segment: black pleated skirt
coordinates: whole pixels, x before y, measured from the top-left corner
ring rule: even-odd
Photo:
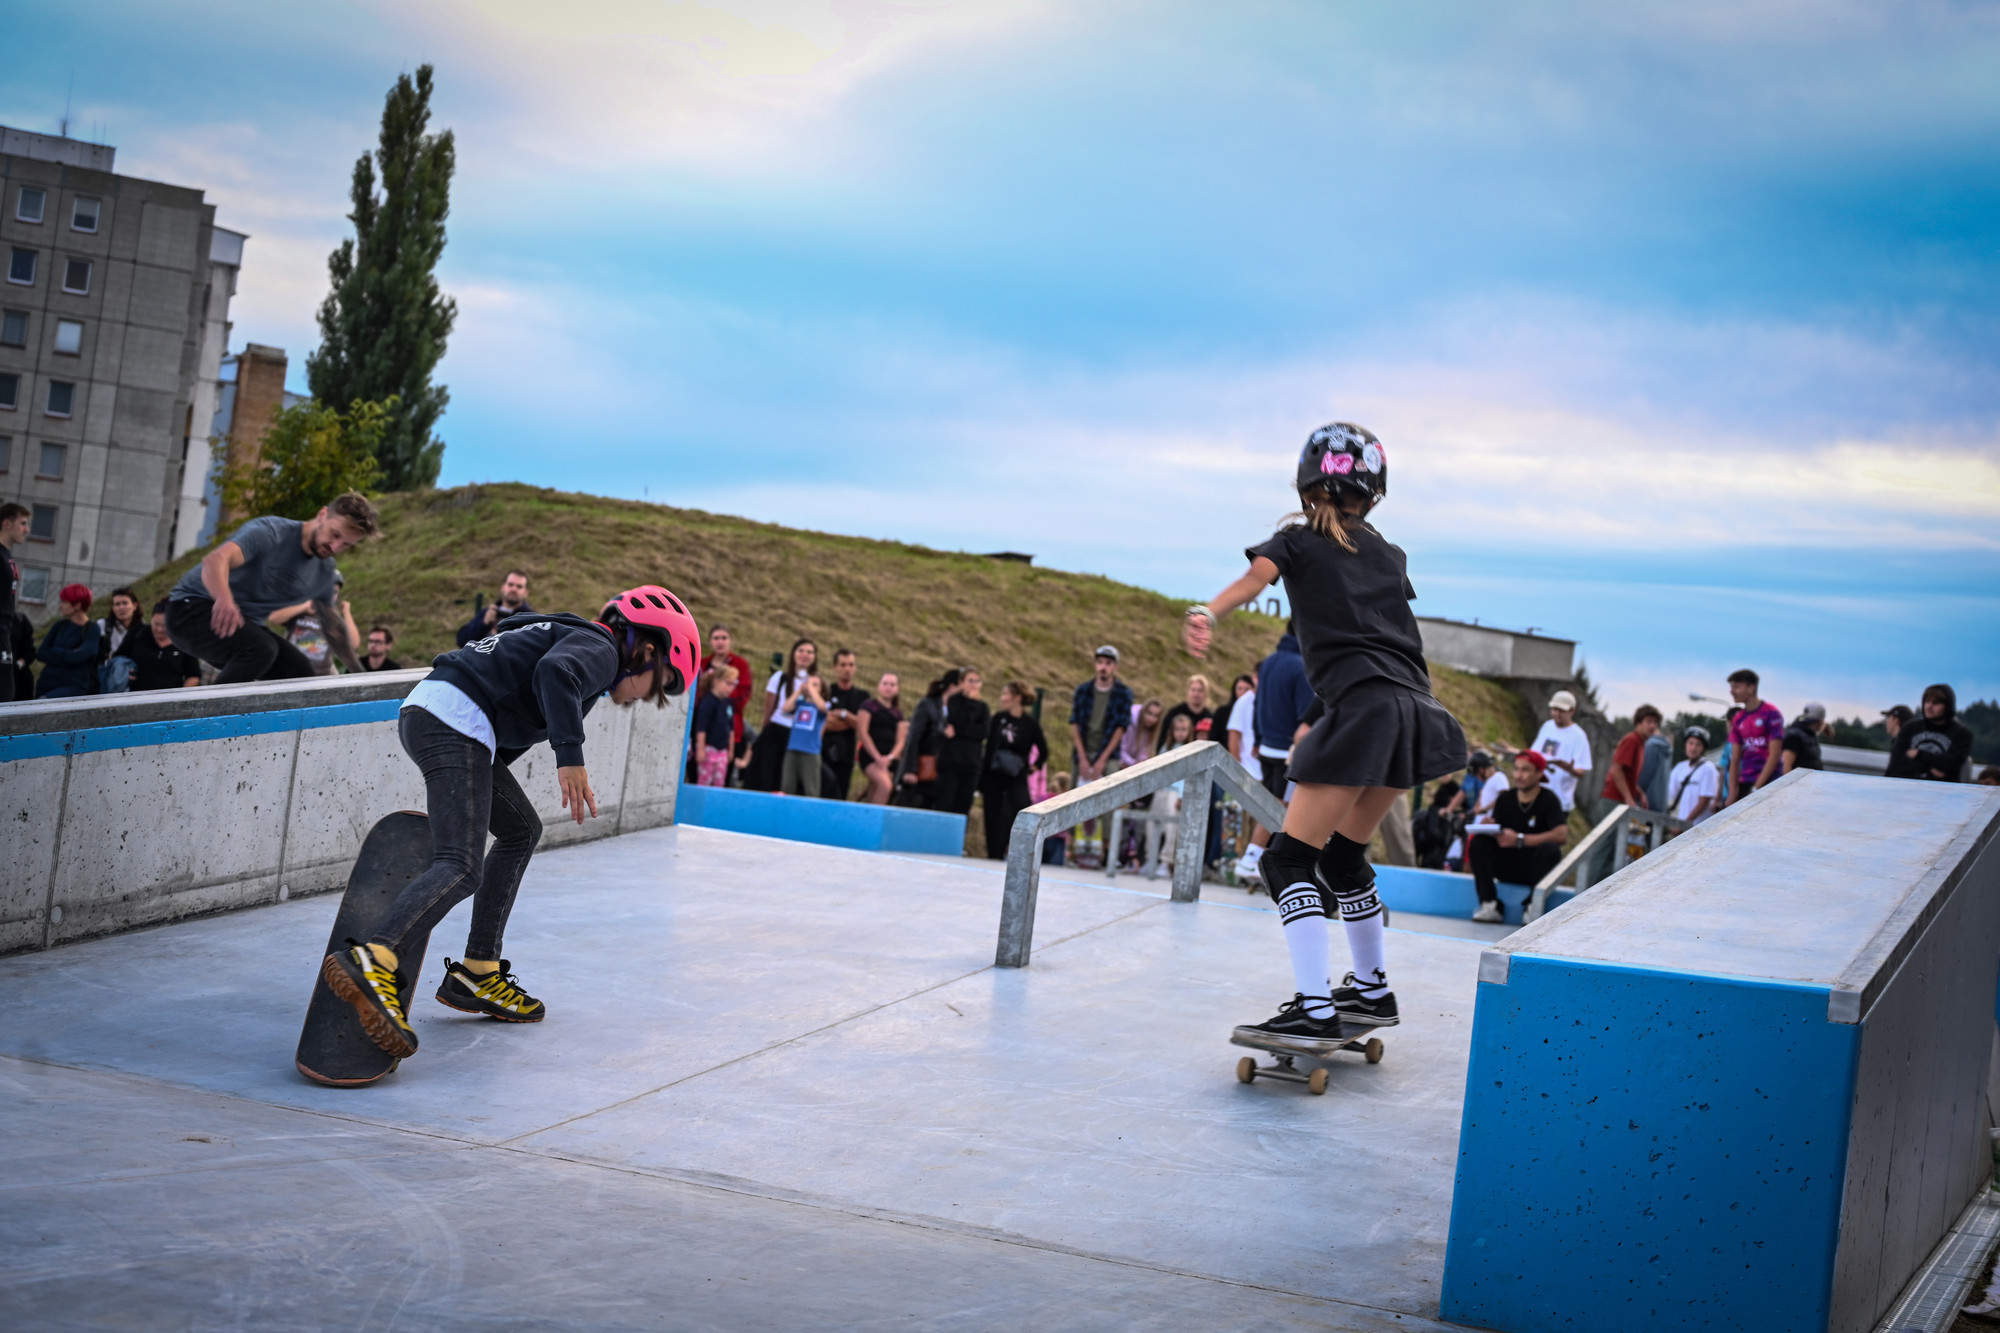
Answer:
[[[1336,786],[1406,788],[1464,769],[1468,756],[1467,744],[1458,720],[1432,696],[1386,678],[1363,682],[1346,692],[1292,749],[1287,776],[1293,781]]]

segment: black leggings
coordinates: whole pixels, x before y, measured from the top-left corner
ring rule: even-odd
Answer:
[[[1016,817],[1031,803],[1027,776],[1004,780],[996,775],[989,777],[983,788],[986,855],[988,859],[1005,860],[1009,851],[1012,830]]]
[[[300,650],[260,624],[246,622],[226,640],[215,633],[210,620],[214,605],[209,599],[190,597],[169,602],[168,617],[169,635],[180,649],[219,669],[216,684],[230,684],[277,679],[308,678],[316,674],[311,663]]]
[[[461,900],[475,897],[465,956],[482,961],[500,960],[504,930],[525,868],[542,835],[542,823],[508,767],[495,764],[485,744],[459,733],[422,708],[403,708],[399,722],[401,744],[423,773],[434,850],[432,866],[404,888],[372,940],[400,954],[409,940],[428,934]],[[491,851],[482,851],[489,830],[495,838]]]
[[[947,813],[967,815],[979,788],[980,768],[978,763],[965,764],[961,763],[947,764],[941,762],[933,808]]]

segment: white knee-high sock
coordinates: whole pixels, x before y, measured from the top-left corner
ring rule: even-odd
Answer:
[[[1298,993],[1308,998],[1307,1011],[1317,1017],[1331,1009],[1330,944],[1328,928],[1317,884],[1299,883],[1280,890],[1278,903]]]
[[[1379,898],[1371,887],[1365,895],[1340,900],[1339,905],[1351,957],[1356,988],[1371,994],[1387,988],[1384,920]]]

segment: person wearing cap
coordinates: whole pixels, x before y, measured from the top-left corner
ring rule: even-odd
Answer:
[[[1093,677],[1077,686],[1073,693],[1070,721],[1073,750],[1073,767],[1078,787],[1117,772],[1120,766],[1119,746],[1132,714],[1134,699],[1128,686],[1116,675],[1120,659],[1117,647],[1106,643],[1095,651]]]
[[[1970,757],[1973,736],[1969,728],[1956,718],[1956,695],[1951,685],[1942,683],[1929,686],[1922,695],[1921,713],[1903,725],[1892,743],[1888,776],[1947,782],[1961,782]]]
[[[1706,759],[1711,736],[1705,727],[1694,725],[1686,728],[1682,736],[1685,759],[1675,767],[1669,777],[1666,807],[1676,819],[1690,825],[1700,822],[1715,810],[1720,790],[1721,776],[1715,765]]]
[[[1646,746],[1659,731],[1662,721],[1661,710],[1650,704],[1642,704],[1635,710],[1633,729],[1622,738],[1614,752],[1605,785],[1601,793],[1603,799],[1643,809],[1652,808],[1640,780]]]
[[[1540,750],[1521,750],[1514,754],[1512,786],[1494,800],[1488,826],[1498,825],[1496,831],[1472,834],[1467,856],[1480,902],[1471,919],[1495,924],[1505,919],[1496,886],[1498,880],[1532,887],[1561,860],[1561,847],[1568,837],[1567,815],[1558,797],[1544,784],[1553,764]]]
[[[1824,704],[1810,701],[1783,734],[1781,745],[1781,773],[1788,773],[1797,768],[1824,770],[1820,738],[1832,730]]]
[[[36,698],[76,697],[93,693],[96,682],[96,665],[101,641],[98,626],[88,617],[94,594],[86,585],[74,583],[62,588],[59,594],[60,613],[51,623],[36,656],[44,665],[37,683]]]
[[[1541,754],[1546,761],[1546,781],[1565,811],[1574,809],[1577,786],[1591,771],[1593,760],[1587,732],[1574,721],[1577,702],[1573,693],[1567,689],[1555,691],[1549,702],[1550,717],[1542,725],[1529,748]],[[1510,757],[1521,752],[1501,742],[1493,742],[1494,748]]]

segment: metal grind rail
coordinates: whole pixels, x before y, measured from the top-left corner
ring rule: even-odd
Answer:
[[[1047,837],[1093,819],[1105,817],[1141,798],[1184,781],[1176,836],[1171,900],[1190,903],[1199,899],[1212,785],[1219,785],[1238,799],[1253,818],[1270,830],[1281,829],[1286,809],[1219,744],[1205,740],[1174,749],[1105,778],[1028,807],[1018,815],[1012,829],[995,963],[1001,967],[1026,967],[1030,958],[1043,843]]]

